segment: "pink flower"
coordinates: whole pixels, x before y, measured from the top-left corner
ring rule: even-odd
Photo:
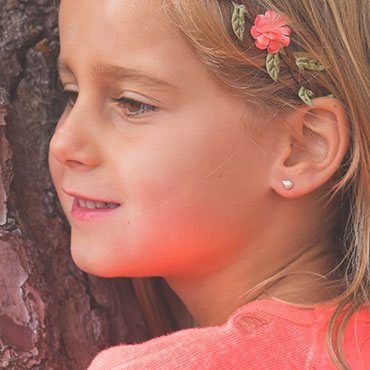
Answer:
[[[264,49],[268,48],[268,53],[272,54],[276,54],[280,48],[289,46],[290,40],[289,36],[292,30],[286,25],[286,21],[282,16],[278,16],[276,12],[272,11],[266,11],[265,15],[258,15],[255,20],[255,25],[251,29],[251,35],[256,39],[255,43],[256,47],[260,49]]]

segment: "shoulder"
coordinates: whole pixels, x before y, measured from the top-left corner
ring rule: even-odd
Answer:
[[[102,352],[94,359],[88,370],[123,370],[140,369],[151,370],[166,369],[170,370],[211,369],[282,369],[334,369],[326,352],[325,338],[326,324],[331,313],[331,309],[317,310],[303,310],[277,302],[267,301],[257,301],[242,307],[233,314],[224,325],[204,328],[186,329],[139,344],[115,346]],[[366,325],[370,323],[365,320],[359,320],[359,325]]]
[[[248,369],[275,368],[278,363],[280,369],[299,369],[306,368],[306,358],[305,354],[312,344],[315,330],[312,325],[311,314],[303,316],[272,307],[265,308],[265,304],[245,306],[235,312],[224,325],[204,328],[186,329],[139,344],[118,346],[110,348],[100,353],[90,365],[89,370],[97,370],[152,369],[217,369],[221,368],[236,369]]]

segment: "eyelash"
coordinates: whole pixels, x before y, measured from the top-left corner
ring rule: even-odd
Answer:
[[[120,104],[129,105],[138,107],[138,111],[128,113],[124,111],[123,107],[121,109],[123,114],[126,118],[130,118],[135,119],[135,117],[140,116],[146,113],[155,111],[159,108],[130,98],[120,97],[122,98],[112,98],[113,101]],[[64,90],[64,93],[67,100],[66,107],[72,108],[76,101],[78,96],[78,92],[68,90]]]

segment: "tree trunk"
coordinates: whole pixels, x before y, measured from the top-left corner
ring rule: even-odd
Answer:
[[[57,9],[53,0],[0,0],[0,163],[1,167],[0,186],[0,368],[13,369],[84,369],[99,350],[111,345],[143,341],[151,336],[129,279],[103,279],[82,273],[71,260],[69,249],[69,228],[58,203],[48,170],[47,160],[48,144],[61,111],[60,86],[56,71],[55,61],[59,51],[57,28]]]

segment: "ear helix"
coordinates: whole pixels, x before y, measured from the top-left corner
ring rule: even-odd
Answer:
[[[282,183],[285,189],[290,190],[292,189],[294,185],[292,181],[290,180],[282,180]]]

